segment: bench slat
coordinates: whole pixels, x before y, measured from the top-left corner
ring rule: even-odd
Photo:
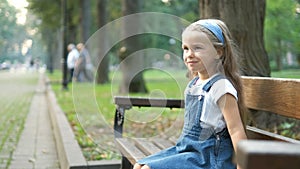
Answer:
[[[247,126],[246,130],[248,138],[251,139],[268,140],[274,140],[288,142],[300,145],[300,141],[286,137],[285,137],[281,135],[266,131],[255,127],[249,126]]]
[[[140,138],[135,138],[137,139],[134,139],[135,144],[139,149],[143,151],[145,155],[149,155],[154,154],[160,151],[161,151],[161,149],[151,142],[149,140]]]
[[[172,136],[167,140],[169,140],[174,144],[176,144],[178,137]]]
[[[255,77],[244,77],[242,78],[244,89],[246,106],[252,109],[258,110],[262,110],[271,112],[288,117],[300,119],[300,106],[299,102],[300,98],[300,79],[285,79],[277,78]]]
[[[131,141],[125,138],[117,138],[116,140],[116,144],[119,149],[124,157],[125,157],[133,164],[135,164],[136,161],[145,157],[146,155],[140,150],[136,147],[135,146]]]
[[[173,143],[167,140],[160,138],[156,138],[151,141],[157,146],[162,149],[165,149],[170,147],[174,145]]]

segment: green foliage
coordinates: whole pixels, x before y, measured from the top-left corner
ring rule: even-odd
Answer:
[[[42,0],[44,1],[38,0],[27,0],[29,3],[28,9],[32,11],[31,12],[35,14],[38,19],[38,20],[42,21],[41,25],[40,26],[45,29],[45,28],[52,29],[56,29],[60,27],[61,25],[61,20],[62,14],[61,16],[62,11],[61,4],[61,0]]]
[[[64,1],[58,0],[28,0],[29,4],[28,8],[32,13],[36,15],[36,20],[37,24],[33,24],[33,28],[34,27],[38,28],[40,34],[42,35],[43,45],[47,48],[54,43],[53,36],[62,26],[62,2]],[[198,4],[197,0],[184,0],[186,1],[174,0],[167,2],[169,3],[164,3],[160,0],[156,1],[142,1],[140,12],[160,12],[172,14],[183,18],[191,21],[198,17]],[[80,31],[80,23],[81,19],[84,19],[80,15],[80,9],[82,8],[79,0],[66,0],[68,9],[68,21],[69,32],[73,32],[70,35],[70,41],[77,43],[80,39],[81,32]],[[172,46],[168,43],[170,38],[166,37],[162,37],[155,35],[147,35],[143,40],[146,48],[150,47],[162,49],[167,49],[176,54],[179,55],[181,54],[180,48],[180,43],[175,43],[177,44]],[[116,19],[122,17],[122,0],[109,0],[107,3],[107,23]],[[91,1],[91,13],[92,17],[91,26],[90,30],[91,34],[95,32],[99,29],[98,24],[98,12],[97,5],[98,1]],[[117,47],[110,50],[110,56],[114,57],[118,56],[118,47]],[[171,31],[177,31],[176,25],[169,25],[168,28]],[[54,55],[53,51],[48,50],[45,52],[48,52],[47,56]],[[108,35],[108,39],[114,36],[114,34]],[[34,40],[38,40],[40,38],[34,38]],[[159,22],[157,26],[161,26]],[[115,61],[118,59],[110,59]],[[153,24],[152,22],[147,24]],[[59,47],[55,47],[56,49]],[[44,48],[40,48],[41,50]]]
[[[178,0],[172,0],[165,3],[162,1],[144,1],[141,11],[144,12],[158,12],[170,14],[174,15],[191,22],[197,19],[199,15],[198,2],[197,0],[184,0],[186,1]],[[144,41],[145,47],[152,47],[160,49],[165,49],[165,50],[173,53],[179,56],[181,56],[181,44],[180,39],[175,39],[175,43],[171,44],[169,43],[170,37],[168,37],[160,35],[151,34],[149,35],[144,35]],[[174,34],[180,35],[181,33],[182,32],[178,32],[178,25],[174,24],[169,24],[165,27],[161,26],[164,24],[155,21],[151,21],[151,23],[147,22],[143,23],[143,26],[147,26],[149,24],[154,25],[152,24],[157,24],[156,27],[160,27],[164,29],[168,29],[170,32],[174,32]],[[150,63],[153,63],[155,60],[153,62],[153,59]],[[149,64],[149,60],[147,61]],[[161,20],[161,17],[160,19],[157,20]]]
[[[277,64],[283,60],[283,56],[285,56],[287,52],[291,52],[296,55],[300,53],[299,45],[300,31],[300,24],[299,15],[300,14],[296,13],[297,3],[295,0],[267,0],[267,5],[265,21],[265,28],[264,32],[265,36],[265,43],[266,49],[269,55],[270,60],[273,61],[277,58]],[[279,62],[278,57],[280,60]]]
[[[279,125],[278,130],[278,132],[282,135],[299,140],[300,140],[300,132],[299,134],[300,123],[299,121],[291,120],[287,120],[287,121]]]
[[[2,25],[0,30],[1,42],[1,46],[2,46],[4,42],[3,41],[13,37],[13,35],[12,28],[16,26],[16,14],[17,12],[15,8],[9,5],[7,1],[1,1],[0,4],[0,21],[1,25]]]
[[[157,1],[144,1],[143,7],[142,8],[142,12],[159,12],[171,14],[182,18],[187,20],[191,22],[198,18],[199,14],[198,1],[196,0],[184,0],[186,1],[178,0],[169,0],[168,2],[164,3],[163,1],[159,0]]]
[[[18,11],[17,10],[17,9],[12,6],[10,6],[6,0],[2,0],[0,3],[0,22],[1,26],[0,31],[0,63],[4,62],[5,61],[9,61],[12,63],[15,61],[23,61],[22,53],[21,52],[22,44],[25,40],[27,35],[25,30],[25,26],[16,23],[17,20],[16,15]]]
[[[140,12],[155,12],[166,13],[174,15],[191,21],[198,17],[198,6],[197,0],[184,0],[186,1],[175,0],[169,1],[167,4],[159,0],[157,1],[142,1],[141,4]],[[143,49],[150,48],[162,49],[174,54],[181,57],[181,43],[179,39],[175,39],[175,44],[169,44],[170,37],[154,34],[143,34],[141,35],[136,35],[141,37],[141,42]],[[167,29],[172,32],[176,35],[180,35],[181,32],[178,32],[178,25],[174,24],[170,24],[160,23],[163,18],[159,18],[149,21],[150,20],[145,20],[141,23],[141,27],[144,27],[145,30],[151,32],[152,27],[163,29]],[[122,17],[121,9],[122,5],[120,0],[113,0],[108,2],[108,9],[109,15],[108,13],[107,23],[115,19]],[[110,63],[114,64],[118,63],[118,52],[121,46],[122,42],[120,42],[111,49],[109,56],[113,57]],[[145,64],[150,64],[156,62],[161,61],[154,57],[145,57]],[[107,37],[115,37],[114,33]]]

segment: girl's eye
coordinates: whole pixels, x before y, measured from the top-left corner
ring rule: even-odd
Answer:
[[[201,47],[197,46],[198,47],[194,47],[194,49],[195,51],[203,49]]]
[[[184,50],[188,50],[188,48],[186,47],[181,48]]]

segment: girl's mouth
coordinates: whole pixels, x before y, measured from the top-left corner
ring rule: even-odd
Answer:
[[[189,64],[197,63],[197,61],[187,61],[188,65]]]

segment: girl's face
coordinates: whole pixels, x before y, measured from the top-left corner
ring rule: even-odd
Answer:
[[[200,74],[205,75],[209,77],[216,73],[217,61],[217,60],[220,56],[218,55],[217,51],[205,33],[195,30],[187,30],[183,32],[182,37],[182,39],[183,59],[187,67],[191,72]]]

